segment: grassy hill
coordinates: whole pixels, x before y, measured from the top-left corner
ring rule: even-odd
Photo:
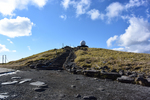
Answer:
[[[106,66],[107,66],[112,69],[120,70],[120,69],[133,71],[144,72],[148,74],[150,71],[150,54],[138,53],[125,52],[110,50],[98,48],[88,48],[84,50],[79,50],[75,52],[75,53],[77,57],[75,60],[75,61],[78,66],[90,68],[99,69],[99,67]]]
[[[88,69],[89,69],[93,68],[98,70],[100,67],[107,66],[111,69],[112,69],[121,70],[119,69],[135,71],[140,72],[144,72],[148,74],[149,73],[150,75],[150,54],[137,53],[125,52],[111,50],[99,48],[82,48],[78,50],[77,51],[74,47],[74,51],[76,55],[76,59],[74,61],[77,65],[81,67],[85,67]],[[24,58],[23,58],[19,60],[10,62],[5,65],[12,66],[20,67],[28,65],[28,62],[32,61],[45,60],[49,60],[56,57],[57,56],[63,52],[65,51],[62,49],[58,49],[56,55],[56,50],[55,49],[47,51],[37,54]]]
[[[5,65],[5,67],[18,68],[20,68],[25,66],[28,65],[29,62],[33,61],[34,63],[34,61],[45,60],[49,60],[54,58],[58,56],[60,55],[58,54],[60,54],[65,51],[62,49],[57,49],[57,53],[56,54],[56,49],[51,49],[53,50],[50,50],[37,54],[24,58],[20,59],[16,61],[12,61],[3,65]]]

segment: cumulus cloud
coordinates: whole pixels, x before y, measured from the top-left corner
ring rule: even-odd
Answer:
[[[8,41],[12,44],[14,43],[9,39],[6,40]]]
[[[69,6],[70,0],[63,0],[61,3],[66,10]]]
[[[116,40],[117,40],[118,36],[116,34],[114,37],[110,37],[107,41],[108,42],[106,42],[108,47],[112,46],[112,42]]]
[[[48,0],[0,0],[0,13],[2,13],[4,15],[11,15],[11,16],[15,14],[13,12],[17,9],[22,10],[23,9],[27,9],[27,5],[29,5],[30,4],[41,8],[42,7],[45,5]]]
[[[146,0],[130,0],[129,3],[128,2],[125,6],[125,8],[129,9],[128,8],[134,7],[138,7],[146,3],[148,1]]]
[[[5,45],[0,44],[0,53],[3,52],[9,52],[9,48],[8,50]]]
[[[112,20],[110,19],[117,17],[122,17],[119,15],[121,15],[123,11],[129,11],[127,10],[134,7],[138,7],[146,4],[147,2],[147,0],[131,0],[126,4],[122,4],[118,2],[114,2],[109,5],[106,9],[106,14],[105,14],[108,18],[108,22]]]
[[[104,14],[100,14],[99,11],[100,10],[93,9],[89,11],[86,13],[90,15],[92,20],[94,20],[99,19],[99,18],[103,20],[104,18]]]
[[[11,38],[13,38],[23,36],[28,36],[32,35],[31,31],[33,24],[33,22],[29,21],[31,20],[25,17],[19,17],[19,16],[15,19],[9,19],[5,18],[1,20],[0,21],[0,34],[7,36]]]
[[[62,6],[66,9],[70,7],[68,6],[71,5],[76,9],[76,16],[78,17],[80,15],[85,14],[87,10],[90,6],[91,2],[90,0],[82,0],[78,1],[70,0],[64,0],[61,2]]]
[[[59,17],[65,20],[67,19],[67,16],[66,15],[62,15]]]
[[[111,18],[119,16],[124,8],[124,7],[121,3],[117,2],[115,2],[111,4],[106,8],[106,13],[107,11],[106,16],[110,18]]]
[[[124,51],[133,52],[139,52],[146,53],[150,53],[150,23],[146,20],[145,20],[142,18],[131,17],[129,20],[129,24],[130,24],[128,28],[126,29],[124,34],[120,35],[116,41],[117,41],[118,45],[118,46],[124,47]],[[119,49],[121,47],[117,48]],[[116,47],[115,49],[117,49]]]

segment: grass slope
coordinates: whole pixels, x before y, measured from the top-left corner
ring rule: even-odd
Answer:
[[[63,52],[65,51],[62,49],[57,49],[57,55],[56,53],[56,49],[51,49],[53,50],[50,50],[37,54],[24,58],[21,59],[16,61],[12,61],[8,63],[5,64],[5,66],[12,67],[14,68],[15,66],[15,68],[18,67],[26,66],[28,63],[28,62],[32,61],[45,60],[49,60],[56,57],[57,56]]]
[[[75,52],[75,53],[77,57],[75,60],[76,64],[79,66],[88,68],[92,68],[99,69],[99,67],[107,66],[111,68],[111,69],[115,69],[120,70],[120,69],[133,71],[144,72],[148,74],[150,71],[150,54],[137,53],[125,52],[110,50],[98,48],[88,48],[84,50],[79,50]]]

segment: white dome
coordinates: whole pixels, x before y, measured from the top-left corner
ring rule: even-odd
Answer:
[[[81,46],[85,46],[86,43],[83,39],[80,43]]]

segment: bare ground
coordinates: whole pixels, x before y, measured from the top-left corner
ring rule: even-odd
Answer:
[[[146,87],[138,85],[132,84],[118,83],[117,81],[113,81],[101,79],[96,80],[96,79],[89,77],[84,76],[82,75],[78,75],[72,74],[63,70],[64,71],[50,70],[40,70],[28,69],[30,70],[23,71],[17,74],[5,76],[1,76],[0,79],[0,83],[8,81],[11,81],[11,77],[15,76],[23,78],[31,78],[32,80],[31,82],[27,82],[23,84],[8,85],[0,86],[0,93],[8,93],[10,97],[9,97],[5,100],[83,100],[84,95],[85,96],[91,95],[96,96],[97,100],[150,100],[150,87]],[[36,86],[33,86],[29,85],[30,83],[36,81],[40,81],[44,82],[49,85],[48,86],[45,91],[41,92],[36,92],[32,89]],[[76,97],[77,93],[81,95],[81,97],[77,98]],[[77,86],[75,87],[71,87],[71,85]]]

